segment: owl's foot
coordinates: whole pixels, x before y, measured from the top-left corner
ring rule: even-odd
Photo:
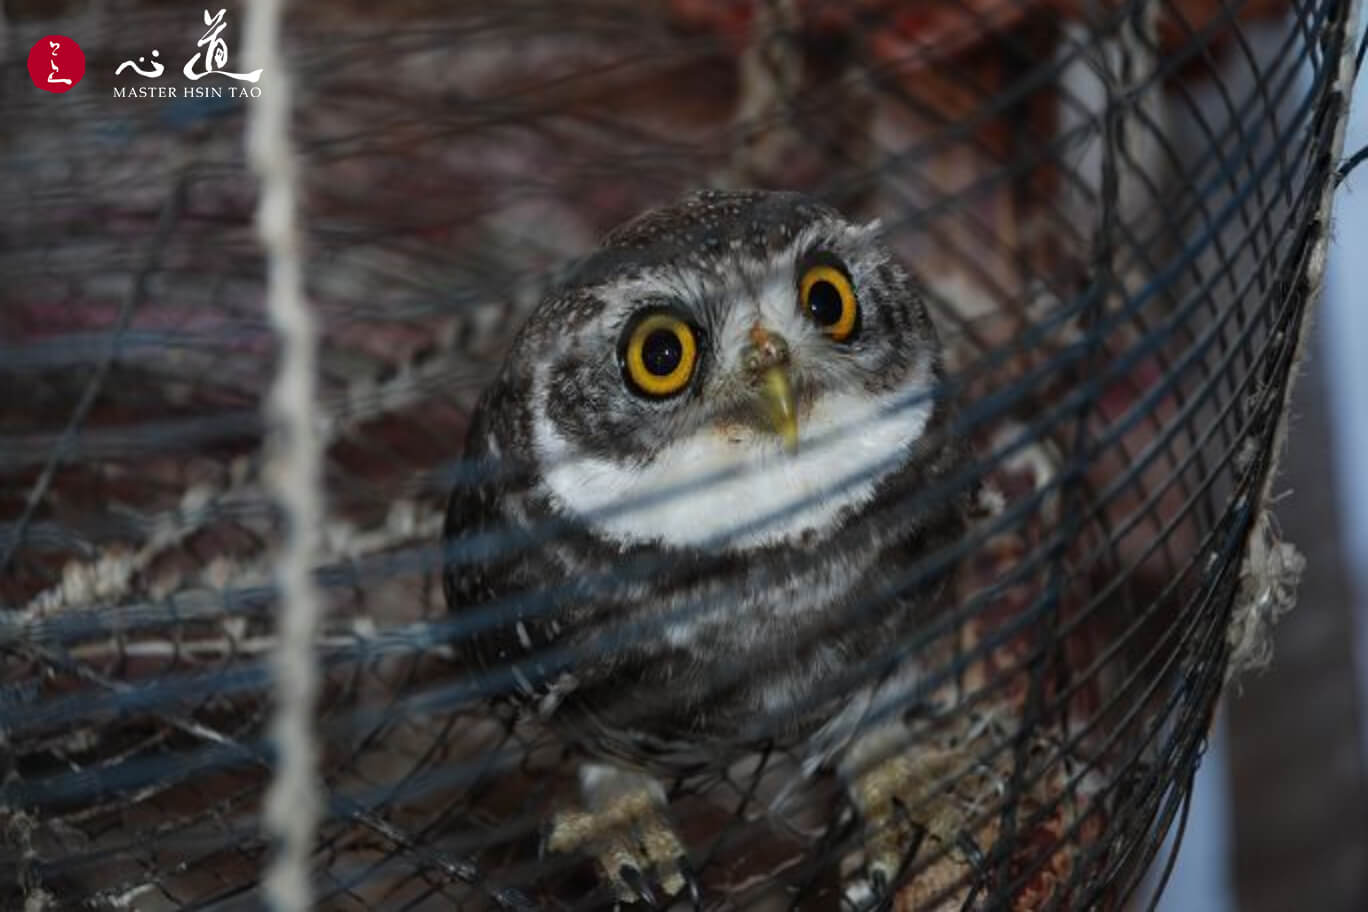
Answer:
[[[700,907],[699,889],[688,860],[687,853],[668,817],[664,792],[658,782],[644,775],[591,763],[580,770],[581,791],[585,809],[566,809],[555,815],[545,846],[552,852],[587,852],[594,857],[604,880],[621,904],[639,903],[655,909],[671,906],[676,898],[687,899],[695,910]]]
[[[863,848],[843,860],[843,910],[850,912],[889,908],[904,873],[927,842],[961,853],[973,868],[981,867],[981,853],[971,837],[963,831],[964,811],[951,795],[947,779],[954,777],[962,761],[958,755],[909,746],[873,763],[849,778],[849,794],[864,827]]]

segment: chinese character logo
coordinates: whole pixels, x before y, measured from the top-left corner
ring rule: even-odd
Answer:
[[[75,41],[63,35],[49,35],[39,40],[31,49],[27,59],[28,70],[32,80],[38,88],[55,93],[65,93],[79,83],[84,76],[86,64],[84,54]]]
[[[225,69],[229,58],[228,43],[221,35],[226,27],[226,9],[220,9],[214,16],[204,9],[203,18],[206,30],[196,45],[204,50],[195,52],[187,61],[183,68],[184,75],[191,80],[198,80],[209,75],[224,76],[235,80],[257,83],[263,70],[257,69],[247,73],[230,72]],[[136,62],[130,59],[122,62],[115,70],[115,75],[121,75],[127,68],[146,78],[156,78],[164,72],[164,66],[158,59],[161,51],[154,49],[150,52],[153,59],[149,65],[146,55],[138,57]]]
[[[216,15],[211,17],[208,10],[204,10],[204,24],[209,28],[196,44],[201,47],[205,47],[203,66],[196,67],[200,57],[199,51],[185,64],[183,71],[186,77],[195,80],[210,74],[227,76],[234,79],[255,83],[260,77],[262,70],[258,69],[247,73],[232,73],[222,69],[227,63],[228,55],[227,42],[220,37],[225,27],[225,9],[220,9]]]

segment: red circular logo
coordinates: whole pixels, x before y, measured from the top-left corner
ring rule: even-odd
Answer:
[[[84,76],[86,64],[83,52],[74,40],[62,35],[48,35],[38,41],[31,49],[27,59],[28,70],[32,80],[38,88],[55,93],[63,93],[74,87]]]

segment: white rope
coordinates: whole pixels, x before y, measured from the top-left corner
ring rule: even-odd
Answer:
[[[265,828],[279,848],[262,881],[267,904],[279,912],[302,912],[311,906],[310,861],[321,803],[316,772],[318,750],[311,727],[319,679],[314,646],[323,604],[312,577],[317,538],[324,517],[320,469],[323,441],[314,426],[320,406],[315,390],[316,332],[313,317],[303,294],[301,241],[296,212],[297,182],[289,133],[291,87],[280,45],[283,0],[250,0],[247,10],[245,52],[248,71],[262,68],[261,96],[248,102],[247,145],[249,162],[260,182],[257,228],[267,259],[267,310],[281,344],[279,366],[267,403],[267,418],[273,433],[268,440],[266,478],[283,508],[287,531],[275,566],[280,593],[278,647],[274,655],[276,706],[271,732],[277,749],[276,772],[265,802]]]

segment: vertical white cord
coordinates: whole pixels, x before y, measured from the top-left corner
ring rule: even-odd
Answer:
[[[276,912],[302,912],[311,906],[311,856],[321,801],[317,781],[317,748],[311,727],[319,676],[313,646],[323,603],[311,577],[318,533],[322,523],[321,438],[315,422],[319,405],[315,390],[316,326],[303,292],[301,240],[297,219],[297,179],[289,131],[291,84],[280,45],[283,0],[250,0],[246,13],[246,70],[262,69],[260,97],[247,101],[247,149],[250,166],[260,181],[257,227],[267,260],[267,309],[281,346],[277,373],[266,407],[271,436],[267,446],[266,478],[283,509],[286,536],[277,557],[276,577],[279,588],[278,641],[273,664],[277,702],[271,732],[277,750],[277,766],[264,808],[266,830],[279,849],[262,881],[267,902]]]

